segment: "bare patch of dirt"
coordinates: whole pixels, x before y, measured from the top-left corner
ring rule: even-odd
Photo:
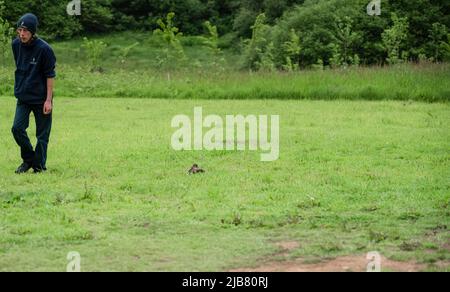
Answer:
[[[367,260],[365,255],[361,255],[359,256],[350,256],[340,257],[332,260],[311,264],[307,264],[301,259],[297,259],[292,261],[280,262],[268,262],[256,268],[244,268],[232,270],[231,272],[366,272],[369,261]],[[382,257],[381,266],[382,271],[405,272],[419,272],[427,267],[424,265],[411,262],[399,262],[390,260],[386,258]]]

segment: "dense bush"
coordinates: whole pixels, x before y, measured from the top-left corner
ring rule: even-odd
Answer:
[[[448,2],[438,1],[415,0],[409,1],[398,1],[394,4],[382,4],[382,16],[368,16],[366,10],[368,0],[307,0],[305,3],[288,12],[273,26],[265,28],[265,39],[266,47],[259,47],[260,51],[272,50],[274,63],[277,68],[292,68],[292,66],[309,67],[316,65],[335,66],[345,66],[363,64],[372,64],[397,63],[402,60],[409,60],[414,61],[425,58],[440,61],[448,59],[449,52],[448,37],[448,16],[445,12],[449,6]],[[290,56],[286,49],[293,39],[292,31],[297,34],[298,44],[301,48],[298,58]],[[247,64],[253,60],[249,57]],[[247,68],[255,68],[251,64]]]
[[[137,0],[113,0],[112,5],[115,18],[116,29],[120,30],[129,29],[141,29],[153,30],[158,27],[157,20],[161,18],[165,18],[169,12],[175,13],[176,17],[173,19],[174,25],[187,34],[193,35],[203,33],[204,29],[203,25],[204,21],[209,20],[217,25],[220,33],[222,34],[230,32],[235,10],[239,1],[233,0],[169,0],[159,1]]]
[[[70,1],[52,0],[39,1],[27,0],[7,0],[5,3],[5,17],[10,23],[15,24],[22,15],[28,12],[34,13],[39,19],[39,33],[50,39],[55,39],[62,38],[66,39],[84,32],[104,32],[111,28],[113,17],[111,10],[111,0],[82,0],[82,14],[79,16],[68,16],[66,8]]]
[[[239,9],[240,10],[236,11],[233,25],[233,29],[237,34],[238,36],[250,38],[252,34],[252,30],[251,28],[256,19],[259,14],[264,13],[268,24],[274,24],[276,20],[295,5],[301,4],[306,0],[265,0],[261,1],[247,0],[240,0],[239,3]]]
[[[406,60],[410,61],[429,60],[439,62],[449,60],[450,56],[449,36],[450,16],[450,0],[410,0],[382,1],[381,16],[368,16],[366,8],[370,0],[163,0],[82,0],[82,12],[80,16],[69,16],[66,12],[66,7],[70,0],[5,0],[3,16],[13,27],[19,17],[27,12],[34,12],[40,19],[40,34],[50,39],[69,38],[78,35],[84,36],[89,33],[105,33],[114,31],[131,30],[152,31],[159,28],[158,19],[165,19],[168,13],[174,13],[171,23],[186,35],[210,35],[211,31],[204,25],[205,21],[216,27],[217,35],[226,37],[215,41],[224,48],[236,44],[243,49],[245,67],[253,70],[276,68],[290,71],[298,68],[309,67],[344,67],[361,64],[375,64],[396,63]],[[255,39],[255,23],[264,26],[259,29],[259,40]],[[263,23],[259,16],[264,14]]]
[[[9,23],[5,20],[3,18],[4,11],[5,9],[4,2],[0,0],[0,64],[3,65],[6,63],[11,53],[11,41],[13,33],[13,29]]]

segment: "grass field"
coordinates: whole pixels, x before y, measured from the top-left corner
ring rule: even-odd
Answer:
[[[258,266],[267,262],[298,258],[314,262],[345,255],[364,255],[371,250],[393,260],[423,263],[426,270],[449,270],[450,254],[450,149],[450,108],[448,103],[423,103],[411,101],[383,101],[205,100],[135,99],[97,98],[90,98],[91,91],[82,90],[83,98],[56,98],[48,166],[49,172],[43,175],[14,175],[15,168],[20,164],[19,153],[10,133],[15,103],[13,97],[0,97],[0,252],[0,271],[66,271],[68,251],[78,251],[82,258],[81,267],[83,271],[216,271]],[[172,116],[179,114],[192,115],[194,106],[203,106],[205,114],[280,114],[280,160],[270,163],[259,162],[259,152],[174,152],[170,146]],[[448,90],[448,76],[417,90]],[[205,175],[188,176],[185,172],[195,162],[206,169]],[[298,246],[281,256],[279,242],[297,242]]]
[[[357,100],[393,100],[431,102],[450,102],[450,64],[405,64],[392,67],[351,68],[334,70],[307,70],[293,73],[281,72],[251,72],[240,70],[240,54],[234,50],[225,47],[222,52],[223,62],[218,66],[212,66],[213,56],[208,48],[201,45],[201,41],[196,37],[187,37],[183,40],[188,61],[171,64],[171,67],[158,67],[158,58],[162,50],[161,45],[155,38],[143,33],[122,33],[94,38],[109,44],[101,59],[100,65],[104,70],[103,74],[90,72],[85,52],[82,46],[82,39],[53,43],[57,59],[57,78],[55,92],[56,97],[147,98],[174,99],[233,99],[334,100],[338,99]],[[0,95],[13,96],[14,76],[12,56],[8,63],[0,67]],[[120,58],[120,50],[136,41],[140,41],[140,45],[134,48],[126,59]]]
[[[10,132],[15,107],[13,63],[1,64],[0,76],[0,271],[65,271],[69,251],[80,252],[82,271],[221,271],[265,267],[296,260],[307,263],[319,263],[348,256],[362,258],[370,251],[378,251],[387,260],[415,264],[415,270],[450,271],[450,105],[450,64],[406,64],[390,67],[305,70],[298,72],[250,72],[239,70],[240,55],[222,40],[223,60],[219,66],[212,64],[213,56],[198,37],[185,37],[183,41],[188,61],[168,67],[158,67],[162,46],[155,39],[144,33],[122,33],[96,37],[109,45],[101,61],[103,73],[91,72],[79,39],[52,44],[58,59],[53,130],[49,151],[48,172],[42,175],[15,175],[14,171],[21,162],[19,152]],[[174,116],[184,114],[192,117],[195,106],[202,106],[204,115],[280,115],[280,159],[270,163],[260,162],[260,152],[218,151],[174,151],[170,144],[172,134],[171,121]],[[126,59],[120,59],[120,51],[135,41],[141,42]],[[187,171],[196,162],[207,171],[202,175],[188,176]],[[29,135],[34,134],[34,123],[30,124]]]

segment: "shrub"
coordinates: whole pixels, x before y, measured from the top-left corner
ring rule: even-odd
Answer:
[[[252,27],[252,38],[246,41],[245,45],[244,60],[244,67],[250,69],[258,71],[262,69],[267,70],[273,70],[275,67],[274,61],[274,57],[273,53],[275,48],[273,42],[270,42],[270,26],[265,24],[266,18],[265,14],[260,14],[256,19],[255,23]]]
[[[392,13],[392,20],[393,24],[391,28],[386,29],[382,36],[383,42],[385,47],[387,51],[388,56],[387,60],[389,64],[397,64],[403,60],[407,59],[407,52],[403,48],[408,35],[408,18],[400,18],[394,13]]]
[[[104,52],[107,46],[104,42],[97,40],[90,40],[86,37],[83,38],[83,43],[82,47],[84,48],[87,58],[91,67],[91,72],[103,72],[104,70],[100,65],[100,59]]]
[[[161,38],[165,45],[163,49],[163,55],[159,57],[159,62],[160,66],[171,64],[175,62],[183,62],[187,60],[183,47],[180,40],[183,34],[179,30],[174,24],[173,20],[175,16],[175,13],[171,12],[167,14],[165,21],[162,19],[158,19],[157,23],[160,28],[154,30],[154,35]]]
[[[10,58],[11,54],[11,41],[14,34],[14,30],[8,22],[2,18],[3,12],[5,7],[3,1],[0,1],[0,63],[3,65],[7,63],[8,58]]]

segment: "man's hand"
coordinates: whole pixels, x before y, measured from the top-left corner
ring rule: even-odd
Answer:
[[[44,115],[48,115],[52,112],[53,106],[53,94],[54,82],[54,78],[47,78],[47,97],[46,101],[44,105],[43,111]]]
[[[53,107],[52,102],[51,100],[46,100],[45,105],[44,103],[43,111],[44,115],[49,115],[52,111]]]

